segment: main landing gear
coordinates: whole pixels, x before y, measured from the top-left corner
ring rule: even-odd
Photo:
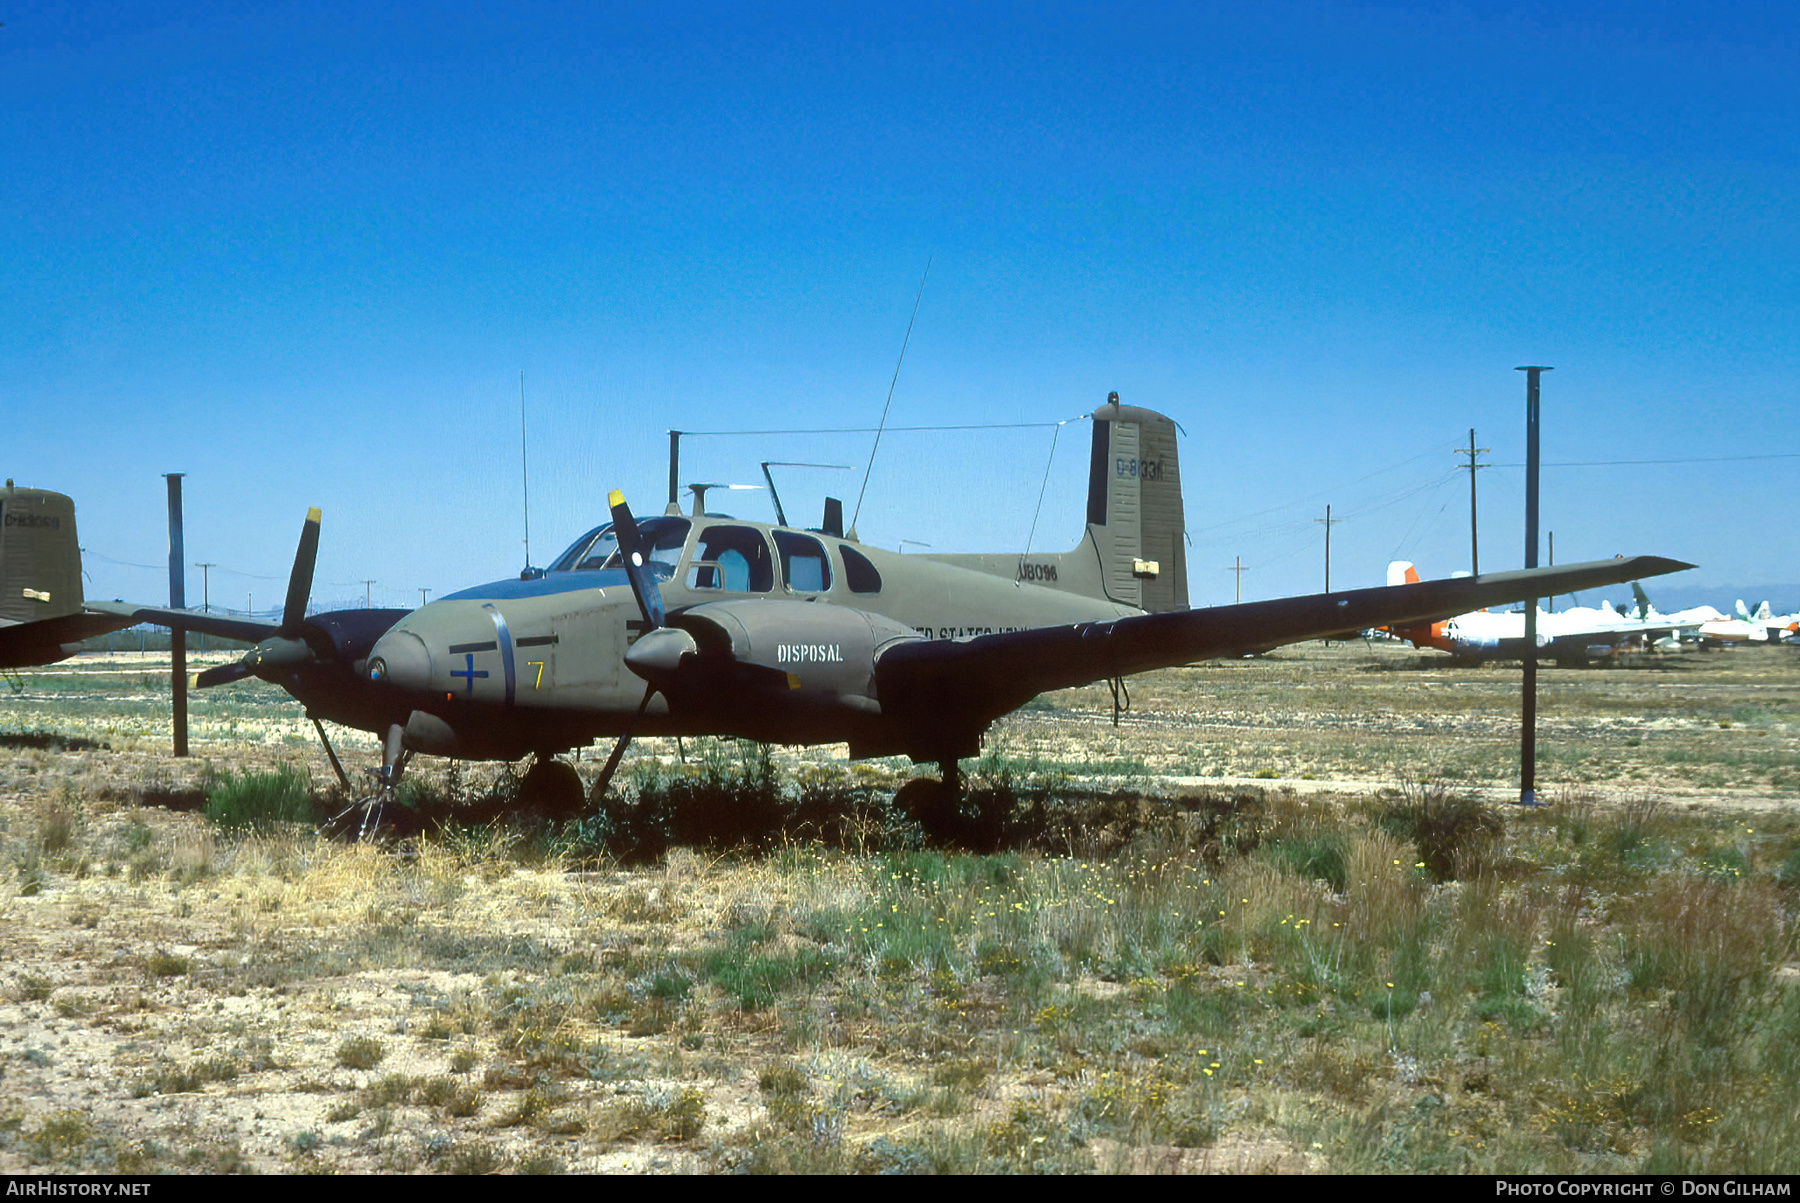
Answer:
[[[953,758],[940,762],[940,780],[923,777],[910,780],[895,794],[895,807],[919,823],[928,840],[935,842],[949,842],[957,839],[964,824],[962,820],[963,785],[959,762]]]
[[[518,804],[554,820],[568,820],[579,816],[586,805],[586,795],[580,775],[573,766],[541,751],[519,784]]]

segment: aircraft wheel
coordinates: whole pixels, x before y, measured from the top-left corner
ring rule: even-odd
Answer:
[[[575,817],[584,809],[586,801],[584,787],[578,772],[567,762],[548,757],[537,759],[521,781],[519,797],[521,804],[553,818],[563,819]]]
[[[940,781],[930,778],[914,778],[901,787],[895,797],[895,807],[919,823],[928,839],[941,840],[950,837],[954,824],[955,812]]]

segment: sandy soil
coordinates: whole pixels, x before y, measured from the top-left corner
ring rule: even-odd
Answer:
[[[780,884],[753,865],[714,864],[684,851],[652,870],[569,873],[432,850],[404,862],[381,850],[319,844],[303,836],[222,838],[200,816],[138,803],[194,787],[209,765],[244,767],[298,759],[322,782],[331,773],[308,727],[279,694],[201,714],[192,758],[168,756],[155,657],[113,657],[24,674],[24,692],[0,696],[0,732],[59,732],[107,745],[75,749],[0,745],[0,817],[9,861],[0,880],[0,1172],[571,1170],[576,1172],[688,1170],[720,1164],[699,1152],[751,1134],[766,1110],[756,1071],[778,1053],[777,1019],[752,1013],[711,1019],[702,1038],[682,1038],[681,1025],[634,1033],[592,1009],[558,1018],[560,1034],[594,1063],[543,1093],[504,1069],[517,1061],[521,1027],[496,1010],[510,989],[544,997],[566,964],[594,973],[633,963],[634,950],[719,932],[723,916],[768,903]],[[1166,791],[1246,785],[1352,797],[1437,777],[1501,802],[1516,800],[1517,676],[1503,669],[1455,670],[1404,648],[1355,644],[1152,674],[1131,682],[1131,707],[1114,727],[1111,696],[1102,686],[1056,695],[1004,722],[989,743],[1027,772],[1058,772],[1082,782]],[[1687,656],[1604,669],[1545,672],[1540,797],[1549,802],[1659,797],[1678,804],[1766,811],[1800,804],[1800,656],[1777,651]],[[1144,1170],[1308,1169],[1297,1150],[1238,1138],[1209,1150],[1120,1151],[1117,1167]],[[699,1082],[707,1121],[700,1141],[630,1127],[628,1103],[667,1099]],[[421,1097],[425,1082],[474,1091],[471,1115]],[[380,1042],[380,1061],[362,1068],[347,1048],[358,1037]],[[841,748],[791,753],[823,768],[842,765]],[[339,732],[341,751],[366,764],[369,741]],[[889,1074],[928,1074],[928,1056],[891,1062]],[[993,1106],[1042,1086],[1022,1081],[991,1092]],[[868,1051],[834,1052],[851,1076]],[[636,754],[674,756],[673,747],[649,742]],[[93,686],[68,692],[73,673]]]

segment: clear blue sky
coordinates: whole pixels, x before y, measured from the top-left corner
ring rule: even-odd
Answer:
[[[1389,558],[1415,558],[1428,576],[1468,566],[1467,478],[1453,449],[1479,433],[1484,567],[1521,563],[1524,380],[1515,365],[1545,363],[1544,446],[1545,469],[1543,513],[1560,561],[1651,551],[1701,562],[1689,585],[1800,580],[1794,507],[1800,475],[1800,16],[1791,4],[701,5],[44,3],[0,0],[0,473],[75,496],[94,597],[166,597],[163,472],[186,472],[187,560],[209,562],[215,603],[268,607],[282,590],[306,506],[325,510],[316,600],[397,605],[517,571],[521,561],[519,377],[528,397],[532,556],[540,564],[603,514],[605,491],[622,486],[642,513],[665,503],[667,431],[876,423],[926,263],[932,264],[889,419],[895,424],[1048,422],[1086,414],[1111,391],[1181,422],[1195,603],[1229,602],[1236,556],[1248,599],[1320,588],[1324,506],[1333,506],[1333,584],[1379,585]],[[1080,530],[1088,426],[1018,430],[886,438],[857,525],[868,542],[956,551],[1022,548],[1050,464],[1034,548],[1071,547]],[[761,458],[855,463],[857,472],[790,472],[784,497],[810,523],[827,489],[855,504],[868,437],[689,441],[683,479],[755,482]],[[764,496],[739,492],[724,507],[767,518]]]

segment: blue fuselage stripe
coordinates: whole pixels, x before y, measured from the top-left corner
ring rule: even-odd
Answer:
[[[504,617],[494,604],[489,603],[482,607],[489,611],[495,625],[504,674],[505,705],[510,707],[514,704],[515,694],[515,670],[513,645],[509,630]]]

